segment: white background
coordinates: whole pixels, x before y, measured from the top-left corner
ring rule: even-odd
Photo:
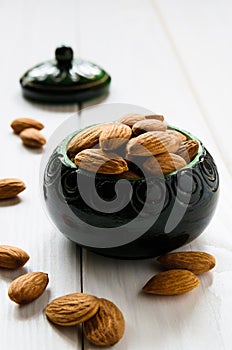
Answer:
[[[14,272],[0,270],[0,316],[1,350],[31,350],[43,349],[50,350],[97,349],[81,339],[81,327],[62,328],[53,326],[45,319],[43,310],[48,302],[59,295],[80,291],[82,278],[84,291],[109,299],[116,303],[124,313],[126,324],[125,337],[113,348],[125,350],[157,349],[172,350],[231,349],[232,296],[232,244],[231,231],[232,223],[231,208],[232,164],[231,143],[232,37],[232,3],[228,0],[187,1],[183,0],[64,0],[20,0],[14,1],[0,0],[0,117],[0,136],[1,158],[0,178],[17,177],[25,181],[28,189],[20,195],[20,202],[0,203],[0,243],[19,246],[29,252],[31,258],[24,268]],[[9,126],[11,120],[17,117],[33,117],[45,124],[44,135],[48,138],[58,126],[78,109],[75,105],[59,107],[30,103],[22,98],[18,80],[25,70],[37,63],[53,57],[55,47],[62,44],[71,45],[77,55],[97,63],[104,67],[112,76],[111,92],[106,101],[136,104],[165,115],[169,123],[190,131],[200,138],[213,155],[219,168],[221,183],[220,200],[215,216],[203,234],[182,250],[201,250],[214,254],[218,263],[213,271],[201,276],[201,286],[186,295],[174,297],[153,297],[140,292],[143,285],[158,269],[154,259],[143,261],[118,261],[101,257],[83,250],[82,255],[77,247],[66,239],[51,225],[42,209],[39,194],[39,168],[42,152],[30,150],[22,146],[19,138],[13,134]],[[10,282],[16,277],[27,271],[47,271],[51,280],[44,295],[28,306],[19,307],[8,299],[7,292]]]

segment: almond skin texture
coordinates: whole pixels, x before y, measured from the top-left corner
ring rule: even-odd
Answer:
[[[186,141],[181,143],[180,147],[179,148],[176,152],[176,154],[177,154],[183,158],[188,163],[192,161],[197,154],[198,153],[199,145],[198,141],[194,140],[188,140]]]
[[[127,154],[135,156],[148,156],[155,155],[168,152],[172,152],[175,153],[179,147],[179,141],[173,136],[165,132],[157,131],[147,132],[140,135],[130,140],[127,145]]]
[[[120,178],[127,179],[138,179],[142,177],[138,174],[130,170],[127,171],[119,175]]]
[[[75,156],[74,161],[77,166],[81,168],[92,172],[96,172],[104,174],[120,174],[128,170],[128,166],[126,161],[122,158],[114,154],[106,154],[100,149],[87,149],[80,152]]]
[[[193,273],[191,271],[179,269],[173,269],[168,271],[162,272],[158,274],[151,278],[143,288],[143,291],[150,294],[161,295],[177,295],[182,294],[188,292],[197,287],[200,283],[199,278]]]
[[[123,336],[125,329],[125,323],[124,318],[121,312],[115,304],[108,300],[104,299],[100,299],[100,306],[98,311],[95,316],[90,319],[84,323],[84,333],[87,339],[92,343],[99,346],[108,346],[116,344]]]
[[[144,162],[143,167],[145,171],[151,174],[167,174],[178,170],[182,168],[187,164],[183,158],[173,153],[164,153],[154,157],[150,157]]]
[[[117,121],[126,125],[127,125],[132,128],[133,125],[137,122],[141,120],[143,120],[146,118],[143,115],[132,113],[124,115],[122,118],[121,118]]]
[[[169,129],[168,128],[167,132],[172,135],[174,135],[180,139],[180,142],[185,142],[187,139],[187,137],[183,134],[182,133],[175,130]]]
[[[149,120],[143,120],[139,121],[133,125],[132,130],[135,135],[139,135],[148,131],[166,131],[167,127],[162,121],[151,119],[147,119]]]
[[[162,115],[155,114],[151,115],[145,115],[144,118],[149,120],[150,119],[158,120],[163,122],[164,120],[164,116]]]
[[[96,297],[88,294],[82,293],[73,293],[54,299],[51,303],[47,305],[45,312],[48,319],[55,324],[63,326],[72,326],[86,321],[94,316],[97,312],[99,308],[99,299]]]
[[[105,124],[100,124],[87,128],[80,132],[72,138],[68,145],[67,149],[67,153],[70,158],[74,158],[77,153],[85,149],[90,149],[92,148],[99,143],[99,138],[103,129],[108,125],[112,123],[107,123]]]
[[[7,199],[16,197],[18,194],[24,190],[25,190],[26,186],[20,179],[14,178],[7,178],[3,179],[0,179],[0,200],[3,199]]]
[[[112,151],[119,148],[125,144],[130,138],[132,134],[132,131],[130,127],[121,123],[113,123],[113,124],[106,127],[105,127],[100,136],[99,141],[100,147],[105,151]]]
[[[195,274],[200,274],[208,271],[212,269],[215,265],[216,264],[215,259],[212,255],[204,252],[195,252],[191,251],[189,252],[181,252],[171,253],[161,256],[157,259],[161,264],[163,266],[168,269],[185,269],[190,271],[194,273]]]
[[[35,119],[27,118],[18,118],[14,120],[13,120],[11,124],[11,127],[16,134],[18,134],[22,131],[27,128],[34,128],[38,130],[42,130],[44,127],[44,125],[36,120]]]
[[[30,303],[36,299],[40,296],[41,296],[44,291],[45,290],[49,280],[47,274],[42,272],[33,272],[21,276],[14,280],[10,285],[8,291],[8,295],[10,299],[16,303],[21,305]]]
[[[19,248],[12,246],[4,245],[0,245],[0,268],[11,269],[16,269],[23,266],[29,259],[30,258],[28,254],[26,252]]]
[[[46,144],[46,140],[44,136],[40,133],[40,131],[34,128],[27,128],[23,130],[19,135],[22,140],[23,144],[28,147],[35,148],[39,148]]]

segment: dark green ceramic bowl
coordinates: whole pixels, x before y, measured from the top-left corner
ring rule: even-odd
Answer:
[[[190,242],[200,235],[209,223],[214,213],[218,199],[219,189],[219,180],[217,168],[212,157],[200,141],[199,151],[194,160],[185,167],[164,177],[154,176],[146,178],[124,180],[121,189],[121,196],[119,202],[114,200],[118,196],[117,188],[120,178],[115,175],[95,175],[77,168],[66,155],[67,145],[76,132],[67,137],[53,152],[47,164],[44,174],[44,182],[43,187],[45,203],[50,217],[60,231],[70,239],[79,245],[97,253],[111,257],[127,259],[137,259],[154,257],[175,249]],[[99,200],[107,205],[115,201],[115,208],[106,211],[99,210],[95,203]],[[190,139],[197,139],[189,133],[174,127],[172,128],[182,132]],[[96,192],[92,190],[93,182]],[[86,197],[83,201],[83,192]],[[128,181],[130,186],[128,191]]]

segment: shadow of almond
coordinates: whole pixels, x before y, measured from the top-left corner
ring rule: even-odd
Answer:
[[[52,328],[53,332],[57,333],[59,335],[67,341],[67,343],[72,344],[70,345],[75,345],[75,348],[81,348],[82,344],[82,340],[83,334],[82,329],[82,325],[64,327],[57,325],[54,324],[48,320],[47,321]],[[78,345],[79,343],[79,347]]]
[[[24,305],[19,305],[15,304],[14,316],[18,321],[22,321],[27,320],[34,317],[38,318],[39,317],[44,313],[45,308],[49,302],[50,298],[50,293],[51,295],[50,289],[47,289],[39,298],[28,304]]]
[[[16,205],[20,203],[21,201],[20,197],[13,197],[15,198],[5,199],[1,199],[0,202],[0,207],[6,207]]]
[[[6,269],[2,268],[0,268],[0,276],[1,280],[5,280],[5,281],[10,283],[17,278],[29,272],[27,267],[23,267],[15,270]]]
[[[199,275],[201,279],[201,281],[204,286],[204,288],[209,288],[213,283],[213,272],[211,271],[206,272],[208,273],[204,273],[200,275]]]
[[[23,144],[22,145],[23,147],[30,152],[34,154],[42,154],[43,152],[43,147],[36,148],[35,146],[35,148],[27,146]]]

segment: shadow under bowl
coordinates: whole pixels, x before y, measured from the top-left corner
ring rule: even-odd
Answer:
[[[190,242],[199,236],[209,223],[214,213],[217,204],[219,191],[219,178],[217,168],[211,155],[198,139],[200,146],[197,156],[185,167],[163,177],[153,176],[137,179],[129,179],[121,181],[120,177],[116,175],[109,175],[95,174],[79,169],[68,158],[66,152],[68,143],[77,132],[76,131],[59,144],[53,152],[46,166],[44,174],[43,192],[47,211],[51,219],[58,229],[67,237],[79,245],[99,254],[106,256],[124,259],[141,259],[154,257],[176,249]],[[183,133],[190,139],[197,139],[189,133],[173,126],[172,128]]]

